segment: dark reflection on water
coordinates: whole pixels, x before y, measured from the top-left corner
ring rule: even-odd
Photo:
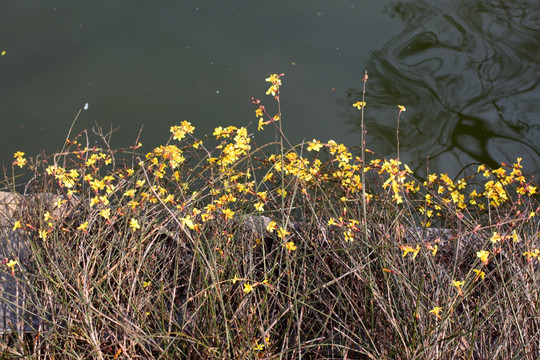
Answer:
[[[257,95],[275,110],[274,103],[263,95],[267,87],[263,80],[271,72],[285,72],[282,109],[284,130],[294,144],[315,138],[325,141],[332,139],[350,146],[359,144],[358,113],[350,104],[357,101],[364,68],[369,70],[367,102],[368,147],[385,156],[396,156],[395,129],[398,103],[407,107],[400,126],[400,156],[422,176],[428,154],[431,170],[456,174],[464,165],[476,161],[494,164],[523,156],[526,169],[540,175],[539,114],[540,1],[428,0],[389,1],[328,0],[255,2],[247,0],[221,1],[169,0],[118,2],[105,0],[88,2],[53,0],[37,2],[0,0],[0,48],[8,51],[0,60],[0,166],[11,163],[14,151],[21,150],[32,156],[44,148],[47,154],[60,149],[76,111],[89,102],[89,111],[82,111],[72,135],[97,123],[106,129],[121,127],[113,136],[113,147],[133,145],[141,126],[145,125],[141,140],[147,150],[167,140],[169,127],[185,119],[197,126],[196,135],[211,134],[215,126],[242,125],[256,121],[249,98]],[[268,132],[256,133],[259,143]]]
[[[370,77],[368,81],[367,112],[368,147],[382,154],[396,153],[396,134],[397,104],[405,105],[407,110],[402,117],[400,125],[400,157],[420,174],[426,174],[426,156],[431,170],[457,174],[465,165],[476,161],[495,166],[501,162],[513,162],[519,156],[523,157],[525,169],[540,177],[540,89],[539,85],[540,37],[540,1],[480,1],[462,0],[420,1],[395,2],[386,9],[393,16],[400,17],[406,24],[405,30],[374,53],[368,66]],[[358,98],[359,89],[350,91],[344,104],[346,106]],[[350,113],[354,123],[358,124],[358,114]]]

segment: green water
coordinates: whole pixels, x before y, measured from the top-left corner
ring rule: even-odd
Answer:
[[[119,128],[112,136],[112,146],[133,145],[142,127],[141,141],[148,149],[167,140],[169,127],[186,119],[196,126],[196,135],[210,134],[216,125],[245,125],[256,121],[250,96],[259,97],[272,107],[272,99],[264,95],[267,85],[263,80],[270,72],[285,72],[282,94],[283,127],[294,143],[315,138],[325,141],[332,139],[350,146],[359,144],[359,113],[350,105],[358,100],[363,72],[369,70],[366,114],[368,147],[385,156],[396,156],[395,129],[398,103],[407,107],[400,124],[400,156],[420,174],[424,174],[428,156],[430,170],[456,174],[466,164],[477,161],[493,164],[523,156],[526,170],[540,175],[540,108],[539,69],[540,9],[537,1],[440,0],[436,1],[229,1],[103,1],[27,1],[5,0],[0,3],[0,51],[7,51],[0,59],[0,162],[9,166],[14,151],[21,150],[28,154],[51,153],[61,148],[74,117],[88,102],[88,109],[81,111],[72,135],[98,124],[104,128]],[[255,122],[250,129],[257,134]]]

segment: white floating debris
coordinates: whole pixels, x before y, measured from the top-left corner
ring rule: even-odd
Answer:
[[[84,107],[84,110],[87,110],[89,106],[89,105],[87,102]]]

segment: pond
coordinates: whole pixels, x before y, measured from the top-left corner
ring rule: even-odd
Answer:
[[[271,73],[285,73],[282,95],[283,127],[293,143],[315,138],[325,141],[332,139],[352,147],[360,143],[359,112],[351,105],[360,99],[364,70],[368,70],[366,118],[368,148],[386,157],[397,156],[396,124],[399,103],[407,108],[400,118],[399,148],[401,159],[422,176],[428,171],[446,172],[453,176],[469,163],[482,162],[492,166],[521,156],[526,170],[540,177],[540,42],[540,3],[536,0],[429,0],[391,1],[339,0],[257,1],[137,0],[126,2],[99,0],[88,1],[46,0],[35,2],[5,0],[0,3],[0,62],[0,114],[3,128],[0,134],[0,163],[9,166],[14,152],[20,150],[32,156],[44,150],[48,154],[61,149],[76,114],[88,103],[75,123],[72,135],[97,124],[106,130],[117,129],[112,136],[112,147],[133,145],[142,127],[140,139],[147,149],[167,141],[169,127],[186,119],[196,126],[198,136],[211,133],[216,126],[249,124],[259,142],[266,140],[257,133],[254,108],[249,99],[254,95],[271,107],[272,99],[264,95],[267,85],[263,80]]]

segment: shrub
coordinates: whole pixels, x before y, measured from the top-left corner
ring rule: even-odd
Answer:
[[[539,354],[538,204],[535,185],[522,174],[520,161],[493,170],[481,165],[476,175],[452,180],[445,174],[432,174],[420,181],[399,159],[383,159],[362,146],[353,149],[332,141],[312,141],[292,147],[282,130],[279,91],[283,75],[272,74],[268,94],[276,100],[278,111],[274,114],[258,99],[253,99],[259,130],[274,127],[279,142],[257,146],[247,128],[219,127],[203,140],[194,137],[194,127],[187,120],[172,128],[168,142],[143,155],[139,144],[128,149],[112,150],[103,135],[104,147],[88,147],[83,133],[67,142],[65,150],[50,157],[27,160],[21,152],[15,154],[14,169],[23,168],[32,175],[9,221],[12,232],[21,237],[27,252],[5,249],[3,272],[17,281],[18,294],[2,297],[13,308],[24,308],[32,317],[21,316],[12,329],[32,328],[31,336],[18,331],[5,336],[2,356],[52,358],[269,359],[286,358],[425,359],[463,357],[479,359],[516,357],[533,358]],[[14,191],[15,176],[5,180],[5,186]],[[366,102],[360,98],[355,105],[363,114]],[[398,106],[398,120],[405,107]]]

